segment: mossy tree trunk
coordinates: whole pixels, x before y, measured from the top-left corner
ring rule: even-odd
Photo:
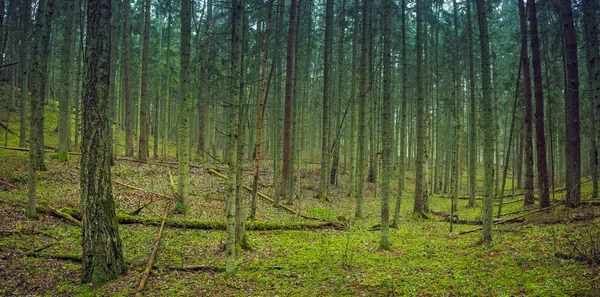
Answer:
[[[83,121],[81,168],[80,174],[81,190],[81,206],[83,214],[82,225],[82,272],[81,277],[82,283],[91,283],[99,285],[116,278],[126,272],[126,265],[123,257],[121,241],[119,235],[112,190],[110,164],[109,115],[110,53],[110,20],[111,0],[89,0],[87,11],[87,32],[85,62],[83,116],[87,120]]]

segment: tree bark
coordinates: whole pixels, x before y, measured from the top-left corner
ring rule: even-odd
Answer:
[[[593,125],[592,128],[592,142],[596,144],[592,149],[592,158],[591,162],[592,169],[593,185],[592,198],[598,198],[598,148],[600,133],[600,58],[598,38],[598,25],[596,16],[597,6],[597,1],[593,0],[582,0],[583,8],[584,32],[588,77],[592,91],[591,96],[592,108],[591,112]]]
[[[177,207],[179,212],[186,213],[188,193],[190,138],[190,131],[189,122],[191,105],[190,86],[190,58],[191,20],[192,0],[183,0],[181,10],[181,33],[180,66],[180,91],[177,121],[177,147],[178,169],[177,198]]]
[[[534,196],[534,183],[533,160],[533,144],[532,111],[532,104],[531,81],[529,58],[527,48],[527,24],[526,26],[527,14],[523,0],[519,0],[519,10],[521,29],[521,55],[523,71],[525,102],[525,116],[524,120],[525,130],[525,140],[524,144],[525,148],[525,181],[524,188],[525,200],[524,205],[532,205],[535,203]]]
[[[476,185],[476,175],[477,153],[477,128],[476,124],[477,120],[477,106],[475,90],[475,84],[473,48],[473,28],[471,18],[471,10],[472,0],[468,0],[467,6],[467,25],[468,47],[469,73],[469,100],[470,104],[469,115],[469,150],[468,154],[469,172],[469,207],[475,207]]]
[[[529,15],[531,42],[532,60],[534,77],[535,97],[536,138],[537,168],[538,172],[539,202],[539,207],[544,208],[550,206],[549,188],[547,166],[545,137],[544,114],[544,103],[542,77],[541,59],[538,32],[536,5],[535,0],[530,0],[527,5],[529,6]]]
[[[581,201],[580,194],[581,163],[580,152],[580,135],[579,112],[579,81],[577,51],[577,41],[573,18],[573,14],[570,0],[560,0],[559,4],[562,22],[563,32],[563,40],[565,52],[565,67],[566,71],[565,88],[565,133],[566,141],[565,145],[566,177],[566,186],[567,190],[566,199],[566,205],[569,207],[578,207]]]
[[[334,14],[333,10],[334,2],[333,0],[326,0],[325,21],[324,59],[323,69],[324,75],[323,95],[322,124],[321,156],[320,179],[318,195],[318,198],[322,201],[328,200],[329,182],[329,174],[330,156],[329,145],[330,125],[329,112],[330,98],[332,98],[332,54],[333,32],[333,22]]]
[[[358,172],[356,181],[357,185],[356,205],[355,218],[363,218],[364,182],[365,178],[364,173],[365,157],[366,149],[365,142],[366,114],[365,109],[367,93],[368,91],[367,86],[368,78],[367,73],[368,59],[369,29],[370,25],[369,6],[369,0],[363,0],[362,7],[362,28],[361,51],[359,70],[360,79],[359,84],[359,101],[358,108],[359,112],[358,123],[358,146],[357,171]]]
[[[292,204],[293,198],[293,174],[292,169],[293,165],[293,161],[291,157],[292,153],[292,115],[293,100],[292,93],[294,70],[294,47],[297,4],[297,0],[291,0],[291,3],[289,15],[289,24],[287,40],[286,69],[285,92],[284,119],[283,149],[282,188],[283,199],[288,201],[288,204]]]
[[[141,71],[141,80],[140,103],[140,133],[138,151],[138,159],[144,161],[148,159],[149,155],[148,145],[149,129],[148,88],[148,70],[149,59],[150,21],[150,15],[151,5],[150,0],[145,0],[143,36]]]
[[[123,10],[124,17],[123,38],[123,85],[125,112],[125,155],[129,157],[133,156],[134,152],[133,145],[133,124],[133,106],[131,95],[131,53],[130,30],[131,32],[130,23],[130,0],[123,0],[124,9]]]
[[[483,156],[484,162],[484,180],[483,215],[482,233],[481,242],[488,242],[492,240],[492,223],[493,201],[494,187],[493,189],[494,145],[495,130],[490,122],[482,121],[483,126],[484,138],[483,144],[484,148]],[[481,77],[482,83],[482,97],[481,101],[482,111],[482,118],[487,119],[492,118],[492,95],[490,56],[486,0],[476,0],[477,6],[479,33],[479,37],[481,56],[481,65],[482,73]]]
[[[87,21],[87,31],[84,85],[83,116],[86,120],[83,124],[81,167],[81,203],[83,214],[82,245],[83,249],[82,260],[83,271],[81,275],[83,284],[91,282],[95,285],[100,285],[121,275],[126,272],[126,265],[123,257],[121,241],[119,235],[112,190],[110,165],[108,107],[110,76],[110,20],[111,0],[88,0]]]
[[[61,50],[62,54],[62,92],[59,104],[59,112],[58,135],[59,139],[58,148],[58,161],[69,161],[69,155],[71,131],[71,106],[72,82],[73,58],[72,53],[75,46],[74,32],[75,26],[75,18],[71,17],[75,11],[76,0],[69,0],[65,2],[65,22],[63,26],[63,42]]]
[[[389,233],[389,208],[390,182],[392,174],[391,149],[393,141],[392,121],[391,86],[392,71],[391,58],[391,20],[392,0],[384,0],[383,7],[383,87],[383,108],[381,121],[382,153],[382,165],[383,167],[381,191],[381,236],[379,245],[379,249],[386,250],[390,250]]]

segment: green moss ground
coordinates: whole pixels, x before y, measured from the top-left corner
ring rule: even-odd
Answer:
[[[582,262],[554,257],[559,253],[569,253],[571,249],[567,236],[587,229],[590,223],[600,224],[599,218],[583,221],[572,219],[583,213],[599,213],[598,208],[584,207],[570,211],[562,206],[551,212],[532,215],[523,223],[499,225],[494,228],[494,240],[490,245],[478,246],[479,232],[463,235],[449,232],[449,224],[435,215],[424,221],[411,220],[413,180],[413,173],[409,172],[399,228],[390,231],[391,251],[377,251],[379,231],[368,231],[379,222],[379,201],[375,196],[375,186],[366,184],[365,219],[353,221],[354,201],[346,196],[348,175],[342,175],[338,186],[332,188],[332,203],[323,203],[314,198],[319,171],[313,165],[302,165],[301,197],[293,207],[305,214],[329,220],[345,220],[349,229],[248,231],[252,251],[241,252],[237,258],[238,275],[228,279],[223,273],[207,271],[180,271],[168,268],[204,265],[224,269],[224,231],[196,230],[185,228],[166,228],[157,262],[145,291],[144,296],[458,296],[600,296],[600,280],[597,269]],[[138,225],[120,225],[120,233],[129,270],[127,275],[100,287],[79,284],[80,264],[72,261],[49,259],[52,255],[81,255],[80,229],[45,213],[36,221],[25,220],[27,153],[0,149],[0,179],[15,184],[17,189],[0,185],[0,230],[22,230],[16,234],[0,234],[0,295],[129,296],[134,295],[159,227]],[[201,169],[192,169],[190,183],[190,204],[187,216],[174,215],[172,220],[222,220],[224,216],[225,182]],[[49,171],[40,173],[39,194],[52,206],[79,208],[79,194],[78,157],[73,155],[69,163],[58,162],[47,153]],[[120,161],[112,169],[114,179],[154,192],[170,195],[168,167]],[[126,213],[135,209],[153,196],[114,185],[114,193],[118,212]],[[260,201],[258,219],[265,224],[279,223],[293,225],[303,219],[278,210]],[[56,145],[56,113],[49,107],[46,114],[47,144]],[[480,208],[468,209],[466,200],[461,200],[458,215],[462,219],[476,219],[481,217]],[[141,216],[156,220],[160,217],[163,205],[159,200],[142,211]],[[449,212],[451,200],[432,197],[429,202],[433,210]],[[273,175],[266,168],[261,180],[261,190],[269,194]],[[28,252],[55,242],[59,243],[39,252],[40,257],[28,257]],[[521,209],[523,203],[512,203],[503,208],[506,213]],[[17,112],[11,115],[11,130],[18,131]],[[586,182],[582,188],[585,199],[590,195],[591,185]],[[454,225],[454,232],[470,229],[476,226]],[[19,140],[9,134],[8,146],[16,146]],[[555,199],[563,199],[564,193],[558,193]],[[204,164],[206,168],[220,164]],[[0,118],[5,119],[4,108]]]

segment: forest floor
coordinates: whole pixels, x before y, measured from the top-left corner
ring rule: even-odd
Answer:
[[[366,183],[365,218],[353,220],[355,201],[347,196],[348,175],[342,173],[339,185],[331,187],[331,202],[322,202],[315,198],[319,177],[317,165],[303,165],[300,171],[300,194],[291,207],[302,214],[333,222],[345,228],[317,227],[314,222],[278,209],[259,199],[257,220],[275,230],[247,231],[251,249],[237,254],[237,276],[228,278],[223,274],[225,232],[221,230],[194,229],[192,222],[222,222],[224,217],[226,182],[210,173],[209,168],[225,168],[224,164],[206,164],[191,169],[189,209],[185,216],[172,214],[170,227],[165,230],[158,258],[143,294],[147,296],[458,296],[600,296],[600,278],[597,265],[583,261],[588,249],[599,252],[600,232],[600,208],[589,206],[572,209],[559,205],[548,211],[531,214],[519,222],[495,225],[492,244],[476,245],[481,233],[457,234],[478,225],[455,225],[452,233],[448,222],[433,214],[426,220],[411,219],[413,183],[413,172],[409,172],[406,192],[402,204],[399,228],[391,230],[392,250],[383,252],[377,249],[380,233],[375,227],[379,222],[380,203],[374,183]],[[26,152],[0,149],[0,181],[0,211],[0,295],[130,296],[135,293],[158,232],[158,226],[139,224],[121,224],[119,230],[129,271],[125,276],[99,287],[80,284],[81,229],[67,221],[43,212],[38,220],[25,219],[28,156]],[[169,166],[119,160],[112,170],[113,180],[144,189],[140,192],[115,183],[113,189],[118,213],[129,213],[150,200],[156,200],[137,215],[138,222],[155,221],[161,217],[164,201],[149,192],[172,195],[169,184]],[[49,170],[39,174],[38,193],[44,203],[75,215],[79,206],[79,157],[73,154],[70,163],[59,162],[51,157],[56,153],[46,153],[46,160]],[[481,217],[480,207],[466,208],[467,200],[461,200],[457,214],[460,219],[473,220]],[[264,168],[261,172],[260,190],[271,196],[273,179],[272,172]],[[431,210],[449,213],[450,200],[434,195],[430,199]],[[522,201],[510,197],[505,199],[504,214],[522,210]],[[50,146],[56,140],[51,116],[46,125]],[[589,199],[592,184],[584,183],[582,189],[585,201]],[[564,199],[564,192],[557,192],[554,203]],[[9,146],[15,146],[15,138],[9,134]],[[251,173],[246,171],[246,184],[250,184]],[[276,226],[288,226],[287,230],[278,230]],[[397,192],[395,183],[392,188],[395,197]],[[191,267],[202,267],[197,270],[185,270]]]

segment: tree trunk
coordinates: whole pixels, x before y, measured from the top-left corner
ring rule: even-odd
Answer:
[[[110,20],[111,0],[89,0],[87,14],[87,32],[84,86],[83,117],[87,120],[83,122],[81,168],[81,203],[83,215],[82,226],[82,284],[91,282],[95,285],[100,285],[121,275],[126,272],[126,265],[123,257],[121,241],[119,235],[112,190],[110,165],[109,140],[108,104],[110,77]]]
[[[483,143],[484,149],[483,157],[484,161],[484,184],[483,213],[483,228],[481,242],[487,242],[492,240],[492,225],[493,197],[494,187],[493,189],[494,144],[495,130],[491,123],[486,121],[482,121],[484,135],[484,139]],[[488,119],[492,118],[492,112],[491,83],[491,75],[489,41],[487,18],[487,8],[485,0],[476,0],[477,7],[481,56],[481,65],[482,73],[481,77],[482,83],[482,98],[481,102],[483,119]]]
[[[475,90],[475,84],[473,48],[473,30],[471,18],[471,10],[472,0],[468,0],[467,6],[467,23],[468,49],[469,71],[469,100],[470,104],[469,115],[469,154],[468,152],[469,160],[469,204],[468,202],[469,207],[475,207],[476,183],[477,146],[477,129],[476,125],[477,119],[477,106]]]
[[[537,167],[538,173],[539,201],[539,207],[544,208],[550,206],[549,188],[547,167],[545,138],[544,115],[544,103],[542,77],[541,58],[539,43],[537,19],[536,6],[535,0],[530,0],[527,5],[529,6],[529,14],[532,56],[533,71],[534,75],[535,98],[536,138]]]
[[[124,9],[123,12],[124,16],[123,39],[123,86],[125,109],[125,155],[129,157],[133,156],[134,152],[133,149],[133,135],[134,131],[133,114],[133,105],[131,95],[131,56],[130,27],[130,0],[123,0]]]
[[[364,182],[365,177],[364,175],[365,153],[366,153],[365,140],[366,116],[365,109],[367,93],[367,83],[369,78],[367,77],[369,29],[370,25],[369,14],[369,0],[363,0],[362,7],[362,28],[361,51],[359,70],[360,79],[359,84],[359,102],[358,107],[359,111],[358,124],[358,146],[357,171],[358,172],[356,181],[357,185],[356,205],[355,218],[363,218]]]
[[[228,183],[228,187],[226,213],[227,226],[226,247],[226,271],[227,275],[232,276],[236,273],[234,259],[235,261],[236,232],[237,228],[236,223],[236,198],[237,186],[243,182],[238,180],[239,161],[237,151],[239,147],[237,142],[240,141],[238,133],[238,126],[240,123],[241,103],[242,65],[242,52],[244,16],[243,17],[244,0],[232,0],[232,39],[231,90],[231,101],[233,120],[232,118],[229,127],[229,134],[228,165],[231,178]]]
[[[181,10],[181,33],[180,66],[180,91],[177,121],[177,147],[178,169],[177,198],[177,207],[179,212],[185,213],[187,208],[189,169],[190,135],[189,119],[191,106],[190,85],[190,52],[191,20],[192,0],[183,0]]]
[[[565,52],[565,67],[566,71],[565,88],[565,135],[566,141],[565,145],[566,177],[566,204],[570,207],[578,207],[581,201],[580,192],[581,161],[580,158],[580,135],[579,112],[579,85],[577,51],[577,41],[573,18],[573,14],[570,0],[560,0],[560,11],[562,20],[563,34],[563,40]]]
[[[30,42],[29,38],[31,18],[31,0],[22,0],[20,9],[21,33],[21,45],[19,57],[21,62],[20,66],[21,76],[20,74],[21,86],[19,112],[20,119],[19,124],[19,147],[26,148],[26,121],[27,117],[26,110],[26,103],[28,95],[28,55]]]
[[[386,250],[390,250],[389,233],[389,208],[390,182],[392,174],[391,149],[393,141],[392,120],[391,110],[392,112],[391,95],[391,67],[391,20],[392,0],[384,0],[383,7],[383,92],[383,104],[381,134],[382,132],[382,165],[383,167],[381,193],[381,236],[379,245],[379,249]]]
[[[320,179],[318,197],[321,201],[328,200],[329,180],[329,163],[330,159],[329,142],[330,127],[329,112],[329,101],[332,96],[332,54],[333,32],[333,22],[334,14],[333,10],[334,2],[333,0],[326,0],[325,23],[324,57],[324,64],[323,69],[324,73],[323,100],[323,108],[322,127],[321,158]]]
[[[598,148],[600,133],[600,60],[598,37],[598,25],[596,16],[597,6],[597,1],[593,0],[583,0],[584,37],[585,39],[586,55],[588,74],[588,79],[590,83],[592,92],[591,93],[592,110],[591,110],[593,126],[592,141],[595,145],[592,149],[592,169],[593,185],[592,198],[598,198]]]
[[[534,196],[534,181],[533,162],[532,117],[532,104],[531,83],[530,66],[527,48],[527,24],[526,26],[527,15],[523,0],[519,0],[519,11],[521,27],[521,53],[523,72],[524,85],[525,103],[525,116],[524,120],[525,130],[525,140],[524,144],[525,148],[525,175],[524,194],[525,198],[524,203],[526,205],[532,205],[535,203]]]
[[[143,39],[142,49],[141,76],[140,107],[140,133],[138,151],[138,159],[144,161],[148,159],[149,155],[148,145],[149,129],[149,120],[148,96],[149,98],[148,89],[148,67],[149,61],[150,17],[151,4],[149,0],[145,0],[144,16]]]
[[[401,33],[401,43],[402,47],[401,51],[402,61],[402,92],[401,96],[402,104],[401,102],[400,136],[399,174],[398,183],[398,195],[397,193],[394,213],[394,218],[392,224],[393,227],[398,227],[398,225],[401,207],[402,197],[405,185],[406,161],[406,148],[407,104],[407,62],[406,57],[407,53],[406,48],[406,0],[402,0],[401,15],[402,20]]]
[[[296,19],[297,0],[292,0],[291,3],[289,17],[289,26],[287,40],[286,71],[285,90],[284,121],[283,148],[283,154],[282,158],[283,162],[282,175],[282,193],[283,199],[288,201],[288,204],[292,204],[293,194],[293,173],[292,171],[293,161],[291,157],[292,153],[292,109],[294,97],[292,99],[294,68],[294,47]]]
[[[72,83],[73,57],[72,53],[75,46],[74,32],[75,26],[75,18],[69,16],[74,15],[76,5],[75,0],[70,0],[65,2],[65,21],[63,28],[62,60],[62,95],[59,104],[59,114],[58,135],[59,139],[58,148],[58,161],[69,161],[69,155],[71,131],[71,103]]]
[[[423,1],[416,1],[416,56],[416,86],[417,90],[416,107],[416,150],[415,173],[415,192],[412,218],[423,218],[425,215],[424,193],[427,186],[424,179],[425,173],[425,137],[424,133],[426,124],[424,102],[425,101],[424,94],[423,48],[423,16],[424,12],[423,5]]]
[[[267,19],[263,44],[263,54],[261,67],[259,97],[259,102],[257,116],[257,125],[254,155],[253,174],[253,187],[251,204],[250,219],[255,219],[256,216],[258,183],[259,165],[261,149],[262,129],[262,125],[264,117],[265,105],[266,77],[268,54],[268,44],[271,27],[272,9],[273,4],[270,0],[267,5],[268,5]]]

